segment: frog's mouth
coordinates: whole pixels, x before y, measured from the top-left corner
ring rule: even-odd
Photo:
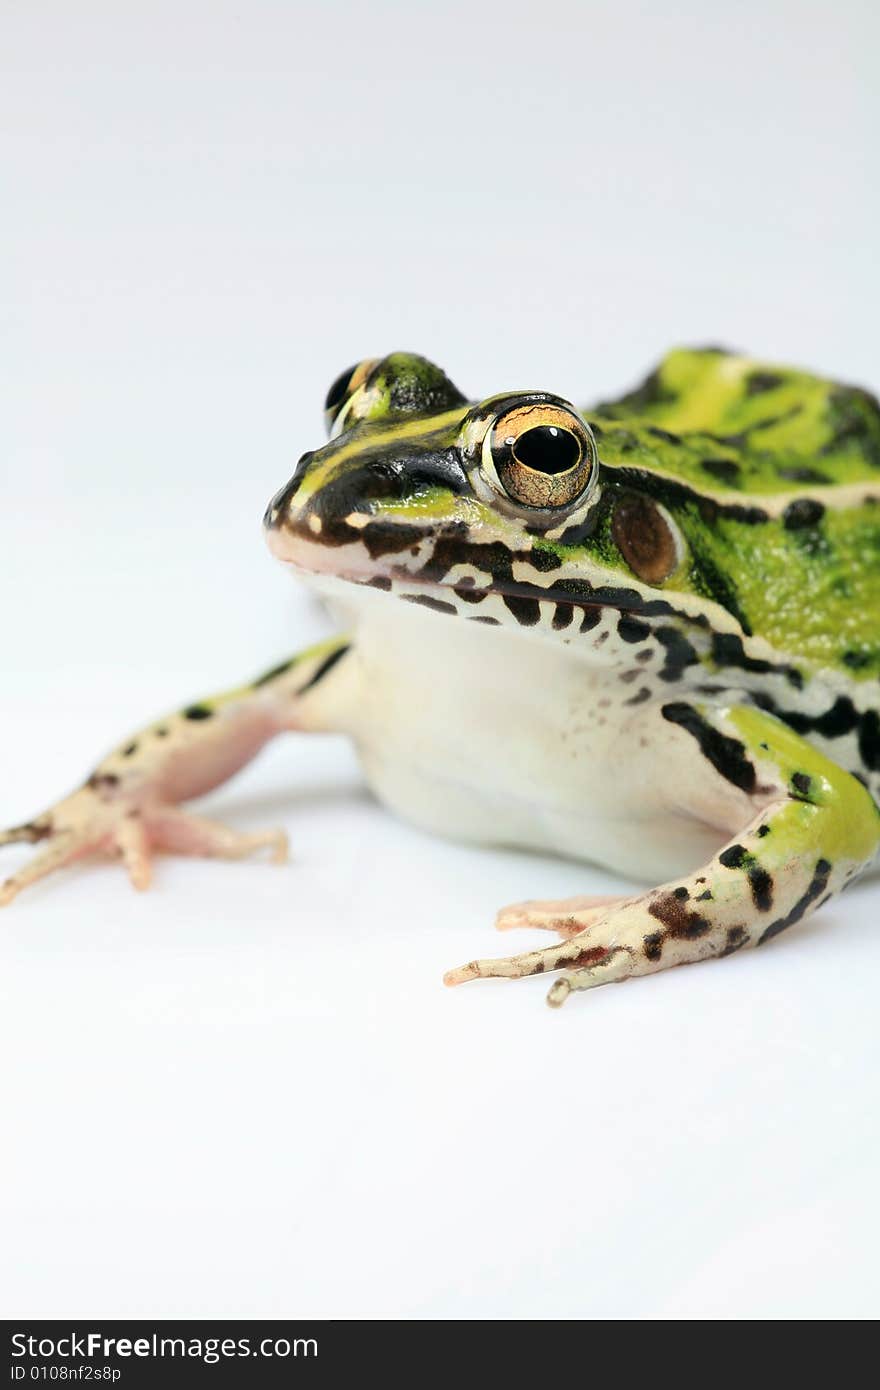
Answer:
[[[326,585],[330,580],[382,591],[442,613],[462,615],[484,623],[511,628],[542,629],[566,639],[576,631],[589,632],[605,617],[623,624],[620,635],[626,643],[637,643],[656,625],[673,618],[692,626],[706,627],[706,618],[698,600],[678,592],[673,600],[633,578],[623,580],[580,552],[574,560],[562,557],[518,528],[515,533],[488,517],[475,498],[458,496],[456,510],[437,521],[414,508],[405,520],[373,501],[340,509],[299,503],[297,475],[271,502],[264,518],[268,545],[274,556],[298,573]],[[718,624],[737,632],[737,621],[721,611]]]
[[[576,632],[597,632],[606,617],[613,624],[633,613],[669,616],[669,603],[652,601],[635,591],[594,586],[580,573],[577,578],[554,578],[525,563],[528,552],[507,552],[502,574],[462,562],[447,564],[439,546],[424,542],[406,547],[398,543],[383,554],[360,543],[322,544],[319,527],[312,525],[313,539],[302,524],[274,526],[269,515],[267,519],[267,543],[274,556],[327,594],[341,597],[340,585],[379,590],[390,597],[427,608],[441,614],[462,616],[478,623],[511,629],[540,629],[564,639]],[[649,624],[634,618],[630,641],[649,632]],[[452,554],[458,553],[455,537],[446,536]]]

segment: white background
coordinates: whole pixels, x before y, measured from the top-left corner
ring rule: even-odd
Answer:
[[[868,1],[830,4],[466,3],[52,3],[6,0],[2,7],[3,276],[0,557],[3,650],[0,821],[20,822],[77,782],[109,744],[161,711],[254,674],[324,630],[321,615],[269,558],[258,531],[263,507],[302,451],[321,441],[321,400],[333,376],[359,357],[404,348],[432,355],[472,395],[530,385],[585,401],[633,384],[670,344],[720,342],[877,387],[878,9]],[[287,825],[296,855],[288,868],[162,860],[153,893],[136,896],[115,866],[79,869],[29,892],[1,917],[2,1313],[8,1316],[306,1315],[644,1318],[876,1316],[878,1310],[878,890],[868,883],[764,951],[574,998],[559,1014],[544,1010],[541,980],[441,988],[444,967],[516,945],[491,933],[494,908],[517,898],[615,889],[610,876],[572,863],[442,844],[395,822],[367,798],[351,752],[337,740],[288,738],[205,804],[237,826]],[[10,871],[30,850],[6,850]]]

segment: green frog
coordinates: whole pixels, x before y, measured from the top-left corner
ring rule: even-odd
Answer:
[[[236,858],[262,848],[281,861],[288,845],[282,830],[245,834],[192,813],[181,804],[228,779],[278,733],[342,731],[354,740],[370,787],[392,809],[436,833],[585,859],[658,886],[626,896],[526,902],[502,909],[496,925],[545,929],[551,944],[508,957],[473,960],[447,973],[446,983],[554,972],[548,1002],[559,1006],[571,992],[765,944],[823,904],[876,860],[880,837],[880,406],[868,392],[714,348],[671,351],[636,390],[582,411],[553,393],[526,389],[470,400],[432,362],[405,352],[362,362],[336,379],[325,402],[329,441],[302,458],[265,513],[271,553],[317,589],[339,617],[341,635],[311,647],[236,689],[194,701],[122,742],[72,795],[0,839],[38,843],[39,851],[0,888],[2,903],[56,868],[100,851],[120,856],[135,887],[147,888],[156,851]]]

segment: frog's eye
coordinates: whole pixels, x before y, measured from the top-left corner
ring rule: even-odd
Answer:
[[[494,476],[507,496],[523,506],[551,509],[569,507],[585,493],[594,475],[596,463],[596,446],[591,430],[575,411],[563,403],[538,401],[519,405],[499,414],[484,438],[482,456],[485,471]]]
[[[328,434],[338,434],[343,427],[347,412],[356,391],[363,386],[378,359],[368,359],[348,368],[337,377],[329,388],[324,404],[324,417]]]

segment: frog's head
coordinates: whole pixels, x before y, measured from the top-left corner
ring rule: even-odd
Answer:
[[[421,357],[401,353],[361,363],[343,373],[330,388],[324,408],[331,441],[301,458],[291,480],[271,501],[264,520],[272,553],[302,571],[378,588],[441,611],[485,622],[563,632],[572,622],[572,605],[597,612],[604,607],[644,611],[653,585],[664,581],[681,560],[676,531],[661,509],[634,494],[615,498],[611,512],[593,431],[573,406],[557,396],[541,391],[510,392],[470,403],[440,369]]]

